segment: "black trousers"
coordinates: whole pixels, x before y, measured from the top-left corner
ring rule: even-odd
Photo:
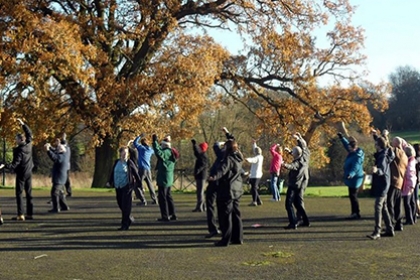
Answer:
[[[168,187],[158,186],[158,200],[162,219],[168,219],[172,217],[176,217],[174,204],[173,199],[171,195],[171,187]]]
[[[391,217],[393,224],[396,225],[400,226],[402,222],[402,216],[403,218],[402,211],[402,195],[401,190],[396,188],[393,186],[391,186],[387,194],[387,199],[388,211]]]
[[[69,174],[70,176],[70,170],[67,170],[67,179],[65,184],[65,188],[68,196],[72,196],[72,191],[70,178]]]
[[[53,210],[67,210],[68,208],[68,204],[67,206],[64,190],[64,185],[54,184],[53,185],[51,191],[51,198],[52,202]]]
[[[16,176],[15,187],[15,193],[17,205],[17,215],[23,215],[24,213],[23,202],[23,191],[25,191],[26,201],[26,213],[29,217],[33,215],[32,188],[32,174],[22,176],[22,175],[17,174]]]
[[[131,224],[131,220],[132,200],[132,189],[131,187],[130,189],[128,185],[122,188],[116,188],[116,197],[118,205],[121,211],[122,216],[121,223],[121,227],[126,228],[128,229]]]
[[[217,206],[219,217],[220,228],[222,232],[222,238],[220,242],[227,244],[231,242],[235,243],[239,243],[243,241],[243,227],[240,210],[239,209],[239,199],[229,199],[217,197]]]
[[[250,181],[251,189],[252,201],[259,204],[261,203],[261,199],[260,199],[258,191],[260,179],[262,178],[250,178],[249,183]]]
[[[408,224],[414,224],[415,220],[415,214],[413,217],[413,208],[415,208],[414,200],[412,199],[414,195],[412,193],[411,195],[403,196],[403,200],[405,212],[405,222]]]
[[[300,201],[299,194],[301,190],[302,189],[299,189],[288,187],[286,195],[285,207],[288,215],[289,224],[292,225],[296,225],[297,223],[297,218],[293,207],[294,205],[298,214],[301,215],[303,223],[308,224],[309,224],[309,220],[305,209],[303,205]]]
[[[351,207],[351,214],[360,214],[360,211],[358,197],[358,188],[352,188],[348,187],[348,190]]]
[[[212,181],[208,184],[205,195],[206,203],[206,208],[207,220],[208,230],[210,233],[218,231],[217,230],[216,218],[215,213],[215,204],[217,196],[217,182],[213,181]]]

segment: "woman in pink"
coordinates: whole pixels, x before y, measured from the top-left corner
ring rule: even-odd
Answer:
[[[414,224],[413,208],[416,207],[412,198],[416,184],[417,180],[416,169],[416,165],[415,152],[413,146],[405,146],[404,150],[408,158],[408,163],[405,174],[403,184],[402,190],[402,194],[404,205],[406,221],[406,225],[410,225]]]
[[[270,152],[272,156],[272,159],[270,167],[270,172],[271,176],[270,185],[271,192],[273,196],[272,201],[281,201],[280,194],[282,190],[282,186],[281,184],[281,189],[279,189],[279,178],[281,166],[283,162],[282,155],[282,147],[278,144],[273,144],[270,148]]]

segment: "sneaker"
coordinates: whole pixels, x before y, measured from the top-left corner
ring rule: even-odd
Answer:
[[[370,235],[367,235],[367,237],[373,240],[376,240],[380,239],[381,235],[380,233],[375,233],[375,232]]]
[[[393,231],[386,231],[386,232],[381,234],[380,236],[383,237],[393,237],[395,236],[395,232]]]
[[[297,229],[297,225],[291,224],[287,225],[289,226],[284,227],[285,230],[290,230],[291,229],[296,230]]]
[[[177,216],[176,215],[172,215],[169,219],[172,221],[173,221],[177,220]]]
[[[17,216],[12,218],[12,220],[21,221],[25,221],[25,216],[23,215],[19,215]]]
[[[257,203],[259,206],[264,204],[263,203],[262,201],[258,201]]]
[[[257,202],[252,202],[247,206],[257,206],[258,205]]]

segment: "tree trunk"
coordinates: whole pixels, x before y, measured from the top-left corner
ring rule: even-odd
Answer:
[[[105,187],[109,179],[110,173],[117,153],[116,150],[117,145],[114,145],[114,140],[108,136],[107,136],[103,142],[103,144],[95,149],[95,166],[93,180],[92,184],[92,188],[100,188]]]

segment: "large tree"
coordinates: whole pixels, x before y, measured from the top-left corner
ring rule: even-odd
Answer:
[[[103,186],[118,144],[128,131],[139,133],[143,131],[186,133],[208,101],[207,97],[215,81],[232,96],[246,104],[245,98],[255,98],[262,101],[256,113],[278,133],[285,133],[286,128],[295,128],[313,136],[318,127],[334,117],[340,119],[349,117],[365,126],[368,117],[363,109],[363,100],[369,97],[356,86],[344,89],[336,85],[326,89],[319,87],[318,81],[321,77],[329,75],[338,79],[347,78],[354,83],[356,77],[343,69],[363,62],[364,58],[359,52],[363,42],[362,30],[351,26],[352,6],[345,0],[326,1],[292,0],[275,1],[269,0],[106,0],[0,0],[0,83],[5,100],[5,110],[2,116],[3,128],[7,128],[14,116],[26,116],[28,121],[39,122],[39,130],[70,122],[75,125],[81,122],[96,135],[96,159],[93,186]],[[229,57],[226,51],[203,31],[210,29],[230,29],[242,36],[244,47],[243,55]],[[334,28],[325,32],[332,44],[323,47],[318,45],[312,31],[321,26]]]

